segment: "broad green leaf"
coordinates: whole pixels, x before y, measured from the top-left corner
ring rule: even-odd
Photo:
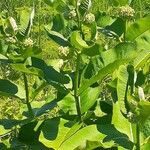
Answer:
[[[97,21],[96,21],[98,26],[101,27],[105,27],[113,23],[114,22],[113,18],[109,17],[111,16],[103,12],[99,12],[98,16]]]
[[[13,119],[0,119],[0,125],[2,125],[7,131],[7,129],[11,129],[16,126],[21,125],[23,125],[28,123],[32,120],[30,119],[19,120]]]
[[[99,124],[97,127],[98,131],[102,133],[103,134],[107,135],[106,136],[103,141],[104,143],[106,142],[110,142],[112,141],[116,144],[113,146],[118,146],[116,147],[120,146],[122,149],[122,150],[126,149],[130,150],[129,149],[131,150],[133,148],[134,144],[134,143],[130,141],[128,136],[125,134],[119,131],[114,125],[110,124]],[[122,124],[123,123],[120,123],[120,127]],[[115,116],[116,118],[118,117],[116,116]],[[124,129],[123,127],[122,130]],[[121,121],[120,119],[119,121]]]
[[[130,61],[132,59],[119,59],[115,61],[114,62],[109,64],[105,67],[100,70],[96,75],[92,77],[82,85],[79,89],[78,94],[80,94],[93,84],[98,81],[100,81],[107,75],[111,73],[116,70],[119,66],[124,64]]]
[[[5,134],[11,130],[6,130],[1,124],[0,126],[0,138],[1,140],[1,135]]]
[[[64,142],[65,138],[67,134],[70,130],[70,127],[71,129],[69,122],[66,120],[58,118],[55,118],[51,119],[47,119],[44,123],[42,127],[42,129],[39,139],[40,143],[41,142],[46,146],[50,148],[53,148],[54,150],[58,150],[58,149],[62,142]],[[72,123],[71,127],[72,125],[73,125]]]
[[[24,64],[17,63],[19,64],[11,64],[11,67],[16,70],[24,73],[29,74],[35,75],[41,77],[43,77],[43,73],[40,69],[32,67],[28,67]]]
[[[33,110],[34,109],[33,112],[34,110],[34,115],[37,117],[43,115],[45,113],[47,113],[51,110],[57,106],[56,100],[54,100],[48,103],[45,103],[45,104],[41,106],[41,102],[37,102],[35,100],[34,104],[32,101],[32,106],[34,106]],[[37,104],[38,103],[39,107],[38,108],[34,108],[37,106],[35,106],[35,102]]]
[[[150,28],[150,20],[149,22],[150,18],[150,15],[147,16],[143,18],[140,18],[140,19],[136,21],[128,27],[126,33],[126,37],[125,37],[127,41],[134,41],[134,40],[145,32],[149,30]]]
[[[92,22],[94,23],[90,24],[91,32],[91,40],[95,40],[95,39],[97,35],[97,26],[96,22]]]
[[[76,49],[80,51],[81,50],[85,48],[89,48],[89,47],[85,41],[83,40],[79,31],[75,31],[73,32],[72,33],[70,38],[71,44],[72,46],[76,48]]]
[[[141,146],[141,150],[148,150],[150,147],[150,137],[148,137]]]
[[[0,42],[0,53],[4,55],[7,53],[8,47],[8,46],[5,41],[1,39]]]
[[[117,94],[119,105],[121,106],[121,110],[125,113],[126,113],[125,102],[126,89],[128,80],[128,77],[127,66],[123,65],[121,65],[118,70],[118,74],[117,89]]]
[[[36,142],[38,142],[39,137],[41,129],[41,126],[43,122],[41,121],[37,122],[39,121],[33,121],[35,122],[31,122],[26,124],[22,126],[21,127],[19,130],[18,137],[19,141],[20,141],[27,144],[32,144]]]
[[[80,97],[81,109],[81,113],[87,112],[94,104],[96,101],[99,95],[100,90],[99,87],[94,88],[90,88],[90,87],[82,93]]]
[[[62,37],[64,36],[59,33],[55,31],[49,31],[46,27],[45,29],[47,34],[50,39],[51,39],[58,44],[65,47],[70,46],[70,44],[69,42],[66,38]]]
[[[105,66],[106,66],[111,63],[117,60],[118,59],[123,59],[127,58],[130,59],[135,58],[136,54],[137,56],[136,45],[133,43],[126,42],[124,43],[120,43],[114,48],[107,51],[101,53],[102,58]]]
[[[68,139],[63,142],[60,146],[58,150],[72,150],[76,148],[81,145],[81,146],[86,144],[83,144],[87,142],[85,141],[98,141],[102,144],[101,145],[105,144],[104,145],[106,144],[103,142],[103,140],[105,137],[105,135],[100,133],[97,129],[96,125],[90,125],[88,126],[83,128],[78,131]],[[109,144],[110,148],[113,144],[113,142],[110,143],[112,144],[109,143],[110,145]],[[95,144],[97,144],[96,142]]]
[[[105,29],[115,32],[118,36],[121,36],[123,33],[125,29],[125,21],[123,19],[119,18],[118,18],[110,25],[108,27],[107,25]]]
[[[54,17],[53,22],[52,30],[55,31],[59,32],[60,31],[64,28],[65,24],[64,26],[64,19],[62,15],[60,14],[58,14]]]
[[[90,0],[82,0],[80,5],[79,6],[79,11],[82,16],[84,16],[84,14],[88,12],[92,5],[92,1]]]
[[[39,69],[43,71],[44,77],[44,78],[47,82],[51,84],[51,82],[54,82],[54,85],[57,81],[58,84],[65,84],[69,83],[70,80],[69,77],[65,76],[64,74],[60,73],[53,68],[52,66],[48,66],[44,61],[38,58],[32,57],[31,60],[31,65],[32,63],[31,67],[34,67]]]
[[[0,61],[3,60],[7,60],[9,59],[5,56],[1,54],[0,55]]]
[[[24,99],[25,97],[25,93],[24,89],[20,86],[8,80],[0,79],[0,94],[6,96],[12,96],[17,97],[21,99]]]
[[[145,121],[150,115],[150,102],[149,101],[145,101],[143,100],[139,102],[137,108],[136,107],[136,112],[138,116],[138,118],[141,124],[145,122]]]
[[[87,48],[85,48],[82,50],[82,54],[84,54],[88,56],[92,56],[91,57],[96,55],[100,55],[100,53],[104,48],[100,45],[96,43],[96,44],[91,47]]]
[[[76,107],[75,100],[73,96],[74,95],[71,95],[70,93],[64,97],[59,103],[58,101],[58,105],[61,110],[63,110],[64,113],[67,113],[71,115],[76,115],[77,113]]]
[[[134,67],[137,69],[143,66],[147,61],[150,57],[150,38],[149,34],[150,32],[147,32],[141,36],[140,37],[136,39],[137,47],[139,49],[138,54],[134,61]]]
[[[123,6],[128,4],[128,0],[113,0],[109,1],[115,6],[119,6],[117,5],[122,6]]]
[[[133,137],[132,132],[131,123],[122,115],[121,110],[120,112],[121,107],[119,103],[120,102],[116,102],[115,104],[114,102],[113,109],[112,123],[116,129],[120,132],[126,134],[131,141],[133,141]]]

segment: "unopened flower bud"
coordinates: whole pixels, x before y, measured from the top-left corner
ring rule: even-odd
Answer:
[[[64,56],[66,57],[69,53],[69,49],[70,48],[61,46],[58,48],[59,54],[59,55]]]
[[[63,59],[60,59],[58,62],[58,67],[59,69],[62,68],[62,67],[64,63]]]
[[[24,46],[28,47],[32,47],[33,45],[33,40],[30,38],[28,38],[23,42]]]
[[[8,42],[13,44],[16,43],[16,39],[12,37],[9,37],[5,40]]]
[[[145,100],[145,97],[144,92],[142,87],[138,86],[138,95],[140,100]]]
[[[89,24],[90,24],[95,21],[95,15],[91,13],[90,13],[86,15],[85,18],[85,22]]]
[[[122,6],[118,8],[118,12],[117,12],[119,17],[126,18],[126,19],[134,17],[135,12],[134,9],[129,6]]]
[[[17,31],[18,29],[15,19],[12,17],[11,18],[10,16],[9,21],[14,31]]]
[[[68,15],[69,19],[72,19],[76,17],[76,11],[74,9],[70,11]]]

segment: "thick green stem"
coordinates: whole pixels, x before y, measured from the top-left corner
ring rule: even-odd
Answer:
[[[33,111],[30,103],[29,96],[28,82],[27,78],[25,73],[23,74],[24,82],[25,89],[26,97],[26,103],[29,113],[29,115],[31,118],[34,117]]]
[[[76,7],[75,11],[76,9],[77,20],[78,24],[78,28],[81,32],[82,37],[84,40],[84,35],[82,29],[82,21],[79,11],[78,4],[78,0],[76,0]]]
[[[139,1],[140,13],[140,18],[142,18],[142,1],[140,0]]]
[[[41,16],[40,18],[41,12],[41,0],[38,2],[38,45],[40,49],[41,47]]]
[[[140,150],[140,128],[138,123],[137,122],[136,129],[136,150]]]
[[[124,35],[123,39],[125,43],[126,34],[127,22],[126,18],[124,21],[125,23],[124,34],[123,37]]]
[[[80,97],[78,95],[79,81],[79,72],[80,58],[80,54],[77,54],[76,67],[75,73],[74,88],[74,95],[76,104],[77,114],[80,120],[81,120],[81,112],[80,101]]]

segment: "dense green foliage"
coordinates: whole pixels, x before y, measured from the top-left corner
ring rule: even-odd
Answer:
[[[148,0],[89,0],[18,0],[1,0],[0,7],[0,108],[0,149],[4,150],[8,149],[15,150],[46,150],[50,149],[59,150],[74,150],[113,149],[122,150],[127,149],[132,150],[147,150],[150,146],[150,96],[149,98],[150,89],[150,6]]]

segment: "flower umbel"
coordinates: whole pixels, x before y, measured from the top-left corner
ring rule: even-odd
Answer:
[[[73,9],[69,12],[68,16],[70,20],[71,19],[75,18],[77,14],[76,13],[75,9]]]
[[[135,13],[134,9],[127,5],[126,6],[122,6],[118,8],[117,14],[118,16],[126,19],[133,18]]]
[[[66,57],[69,53],[69,48],[67,47],[60,46],[58,49],[60,57],[61,56],[65,56]]]
[[[95,21],[95,15],[91,13],[88,13],[85,17],[85,22],[88,24],[90,24]]]
[[[16,39],[13,37],[9,37],[5,40],[8,42],[12,44],[15,44],[16,43]]]
[[[24,46],[29,47],[27,46],[32,47],[33,45],[34,44],[32,39],[30,38],[28,38],[23,42]]]

